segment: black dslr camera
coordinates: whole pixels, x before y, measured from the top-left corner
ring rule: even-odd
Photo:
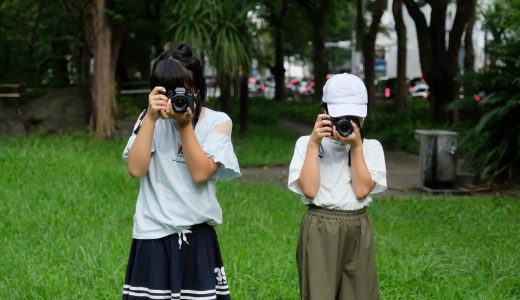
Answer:
[[[174,90],[175,91],[169,90],[164,94],[171,102],[174,111],[178,113],[182,113],[186,112],[189,107],[194,112],[194,103],[195,98],[193,94],[189,93],[184,87],[179,87]]]
[[[332,126],[335,126],[337,131],[340,136],[346,137],[350,135],[354,130],[351,123],[350,124],[351,119],[357,125],[360,130],[361,128],[359,118],[352,116],[342,116],[338,117],[333,117],[326,119],[332,122]]]

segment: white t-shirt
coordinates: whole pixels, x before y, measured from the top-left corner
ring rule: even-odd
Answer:
[[[288,186],[290,190],[301,195],[301,201],[305,204],[312,204],[329,209],[342,210],[357,210],[369,205],[372,199],[370,195],[361,200],[357,200],[352,186],[351,169],[348,165],[348,153],[349,146],[328,138],[322,139],[323,155],[319,160],[320,164],[320,186],[317,194],[314,199],[310,199],[305,196],[302,191],[298,181],[305,157],[310,136],[302,136],[297,140],[293,157],[290,165],[288,181]],[[383,149],[380,143],[376,140],[364,139],[363,144],[363,151],[367,167],[371,175],[372,179],[376,184],[370,194],[381,192],[385,190],[387,185],[386,176],[386,169]]]
[[[149,169],[147,174],[140,178],[140,187],[134,217],[133,237],[137,239],[157,239],[178,232],[192,225],[206,222],[213,226],[222,223],[222,211],[216,197],[216,179],[227,180],[240,176],[240,171],[231,140],[231,119],[224,113],[205,108],[205,112],[199,120],[195,128],[195,134],[202,148],[208,156],[220,165],[216,174],[205,183],[198,185],[193,182],[183,155],[181,141],[177,123],[171,119],[160,119],[156,121],[152,144],[152,155]],[[123,159],[127,160],[128,153],[137,135],[133,133],[129,139],[123,153]]]

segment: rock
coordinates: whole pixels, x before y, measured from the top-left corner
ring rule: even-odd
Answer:
[[[131,136],[133,128],[136,122],[137,118],[136,116],[129,116],[124,118],[116,120],[116,127],[113,133],[112,137],[127,139]]]
[[[0,137],[22,136],[27,134],[25,127],[20,117],[15,110],[0,110]]]
[[[56,133],[74,131],[83,131],[87,129],[89,122],[91,107],[91,98],[89,89],[86,87],[72,87],[53,91],[41,97],[29,101],[27,105],[22,108],[22,119],[28,133]]]

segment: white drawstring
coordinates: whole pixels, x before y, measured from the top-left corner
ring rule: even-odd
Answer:
[[[182,241],[186,242],[189,246],[189,244],[187,240],[186,234],[192,233],[193,232],[188,229],[183,229],[178,233],[179,239],[178,237],[179,249],[181,249],[182,243]]]

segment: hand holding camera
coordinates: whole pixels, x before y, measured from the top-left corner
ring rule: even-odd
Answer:
[[[164,87],[157,86],[150,92],[148,101],[148,105],[147,114],[155,121],[160,118],[167,118],[168,102],[167,97],[163,93],[167,91]]]
[[[317,118],[312,132],[310,137],[312,142],[318,145],[322,142],[321,141],[324,137],[328,137],[332,136],[332,124],[330,120],[330,116],[326,114],[319,114]]]
[[[193,113],[196,105],[195,96],[182,87],[179,87],[174,90],[166,90],[163,94],[167,99],[167,109],[166,118],[170,118],[173,119],[182,127],[190,123],[193,117]]]
[[[342,116],[340,117],[330,118],[333,128],[333,138],[336,140],[345,144],[348,144],[352,147],[354,147],[362,144],[362,134],[360,130],[361,127],[359,118],[351,116]]]

